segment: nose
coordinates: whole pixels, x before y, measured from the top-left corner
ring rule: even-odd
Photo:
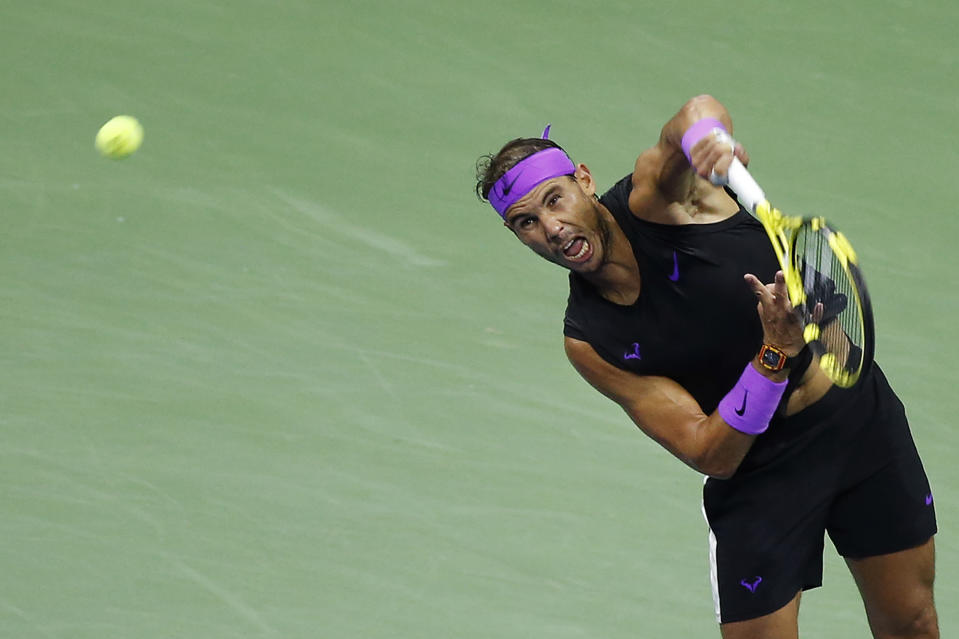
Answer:
[[[541,220],[548,237],[552,239],[560,237],[564,228],[563,222],[555,215],[551,213],[547,213],[542,216]]]

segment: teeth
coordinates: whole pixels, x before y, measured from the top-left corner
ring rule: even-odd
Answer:
[[[568,241],[565,245],[563,245],[561,250],[566,258],[572,260],[576,260],[581,258],[589,251],[589,242],[582,238],[582,246],[576,255],[568,255],[567,252],[580,238],[574,237]]]

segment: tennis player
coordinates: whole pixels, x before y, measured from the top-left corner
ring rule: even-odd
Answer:
[[[743,146],[728,138],[701,133],[718,126],[733,133],[728,111],[710,95],[689,100],[663,128],[657,143],[640,154],[632,171],[597,198],[597,184],[586,165],[574,163],[549,137],[516,139],[477,164],[477,194],[492,205],[510,231],[536,253],[568,270],[570,289],[564,327],[566,353],[576,370],[600,392],[619,404],[642,431],[705,476],[703,511],[708,523],[712,589],[723,638],[797,637],[801,591],[821,586],[826,532],[856,578],[874,637],[939,637],[933,596],[935,515],[932,495],[901,404],[877,365],[850,390],[832,386],[805,345],[774,254],[763,227],[723,190],[706,179],[713,171],[723,176],[734,156],[749,163]]]

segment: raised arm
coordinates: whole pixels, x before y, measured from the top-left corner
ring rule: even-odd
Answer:
[[[688,174],[691,168],[685,153],[693,153],[693,172],[706,179],[714,168],[718,173],[725,174],[733,157],[729,145],[706,138],[697,148],[684,148],[684,136],[697,122],[712,120],[718,121],[731,136],[733,132],[732,120],[725,106],[709,94],[691,98],[662,129],[658,145],[667,159],[667,169],[660,177],[662,188],[669,189],[668,180],[677,179]],[[742,161],[744,165],[748,165],[748,157],[741,145],[737,144],[735,151]]]
[[[689,220],[669,220],[667,208],[672,204],[695,202],[707,209],[719,205],[709,197],[725,198],[725,194],[707,181],[712,169],[724,175],[734,154],[747,166],[749,159],[745,149],[737,143],[734,148],[707,135],[694,149],[683,149],[683,135],[697,122],[712,120],[718,121],[731,135],[733,130],[732,120],[726,108],[712,96],[700,95],[691,99],[664,125],[657,144],[640,154],[635,165],[633,176],[633,192],[630,197],[630,207],[640,218],[669,223],[681,223]],[[693,167],[687,157],[686,152],[692,152]]]

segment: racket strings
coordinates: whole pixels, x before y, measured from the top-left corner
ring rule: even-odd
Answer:
[[[856,284],[851,277],[845,260],[834,252],[830,242],[831,231],[826,226],[815,229],[805,224],[797,236],[794,255],[797,259],[806,299],[800,310],[805,324],[816,324],[819,329],[815,339],[810,341],[810,346],[820,355],[829,354],[828,362],[843,374],[857,377],[862,367],[866,335]]]

